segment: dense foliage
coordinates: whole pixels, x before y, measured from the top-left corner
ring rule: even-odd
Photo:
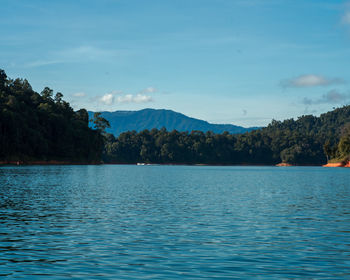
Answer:
[[[290,164],[303,165],[313,164],[317,165],[326,163],[328,159],[344,157],[348,156],[350,152],[350,106],[345,106],[317,117],[309,115],[300,117],[296,120],[291,119],[283,121],[272,121],[270,125],[262,129],[239,135],[233,135],[228,133],[216,134],[210,132],[204,133],[199,131],[181,132],[174,130],[170,132],[165,129],[159,129],[145,130],[138,133],[134,131],[122,133],[117,139],[109,134],[105,147],[104,160],[108,162],[123,163],[134,163],[138,162],[155,163],[216,164],[276,164],[282,161]]]
[[[349,123],[343,127],[341,132],[341,136],[338,146],[337,144],[337,149],[335,149],[335,156],[334,154],[335,159],[337,159],[345,162],[350,161],[350,123]]]
[[[34,91],[27,80],[19,79],[12,80],[7,77],[4,71],[0,69],[0,162],[17,161],[29,161],[53,160],[90,163],[99,162],[102,157],[105,162],[120,163],[135,163],[139,162],[152,163],[196,164],[276,164],[282,162],[299,165],[322,164],[330,160],[346,161],[350,159],[350,106],[345,106],[317,117],[309,115],[283,121],[273,121],[267,127],[242,134],[237,135],[226,132],[218,134],[209,131],[205,133],[200,131],[180,132],[176,130],[168,131],[164,128],[158,129],[144,130],[140,132],[132,131],[122,133],[116,138],[111,134],[104,133],[110,126],[101,113],[95,113],[92,122],[93,129],[89,127],[89,115],[85,109],[74,111],[59,92],[54,95],[50,88],[45,88],[40,94]]]
[[[66,101],[62,99],[63,95],[58,92],[53,97],[53,91],[46,87],[40,94],[34,91],[26,79],[17,79],[13,80],[8,78],[4,71],[0,69],[0,161],[22,161],[55,160],[74,162],[96,162],[100,161],[103,147],[103,138],[101,131],[92,129],[88,127],[89,121],[88,112],[84,109],[75,112]]]

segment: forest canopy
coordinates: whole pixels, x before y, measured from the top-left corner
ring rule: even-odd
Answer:
[[[0,69],[0,161],[4,162],[11,161],[41,161],[53,160],[86,163],[100,162],[103,145],[103,137],[100,131],[89,128],[89,121],[88,112],[84,109],[74,111],[70,104],[63,99],[63,94],[58,91],[55,95],[52,89],[45,87],[40,94],[34,91],[27,80],[18,78],[13,80],[7,77],[6,73]]]
[[[22,161],[26,162],[54,160],[75,163],[98,163],[102,160],[107,163],[134,163],[141,162],[150,163],[183,164],[235,164],[270,165],[282,162],[297,165],[318,165],[326,163],[328,160],[349,161],[350,149],[350,106],[345,106],[324,114],[318,117],[310,115],[301,116],[297,120],[291,119],[280,121],[273,120],[267,127],[242,134],[231,134],[227,132],[216,134],[210,131],[205,133],[199,131],[181,132],[174,130],[158,129],[144,130],[140,132],[132,131],[124,132],[116,138],[111,134],[106,134],[105,129],[109,127],[109,123],[99,113],[95,113],[94,117],[91,121],[93,128],[89,127],[89,119],[88,112],[84,109],[74,111],[70,104],[63,99],[63,94],[46,87],[39,93],[35,92],[27,80],[18,78],[14,80],[8,78],[4,71],[0,69],[0,162]]]
[[[204,133],[200,131],[184,132],[179,132],[175,130],[169,132],[165,129],[159,129],[145,130],[138,133],[134,131],[122,133],[117,139],[111,135],[107,136],[104,154],[104,161],[116,163],[134,163],[138,162],[153,163],[196,164],[235,164],[272,165],[282,162],[297,165],[319,165],[324,164],[329,160],[348,161],[350,153],[350,106],[345,106],[324,114],[319,117],[308,115],[300,117],[296,120],[290,119],[283,121],[273,120],[267,127],[243,134],[235,135],[227,133],[217,134],[210,132]]]

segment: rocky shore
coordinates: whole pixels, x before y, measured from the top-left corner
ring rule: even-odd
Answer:
[[[322,166],[325,167],[350,167],[350,161],[346,161],[348,162],[342,162],[328,163]]]

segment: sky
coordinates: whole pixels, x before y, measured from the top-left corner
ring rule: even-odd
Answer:
[[[57,92],[61,92],[74,109],[84,108],[96,111],[137,110],[145,108],[170,109],[197,118],[216,123],[228,123],[244,126],[266,126],[272,119],[283,120],[309,114],[317,115],[350,103],[350,2],[334,0],[96,0],[1,0],[0,13],[0,66],[10,78],[26,78],[37,93],[47,86]]]

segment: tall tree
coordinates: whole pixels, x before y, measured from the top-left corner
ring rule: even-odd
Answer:
[[[95,112],[93,117],[92,121],[94,125],[94,128],[102,133],[105,133],[106,128],[110,128],[110,126],[109,121],[102,117],[100,112]]]

